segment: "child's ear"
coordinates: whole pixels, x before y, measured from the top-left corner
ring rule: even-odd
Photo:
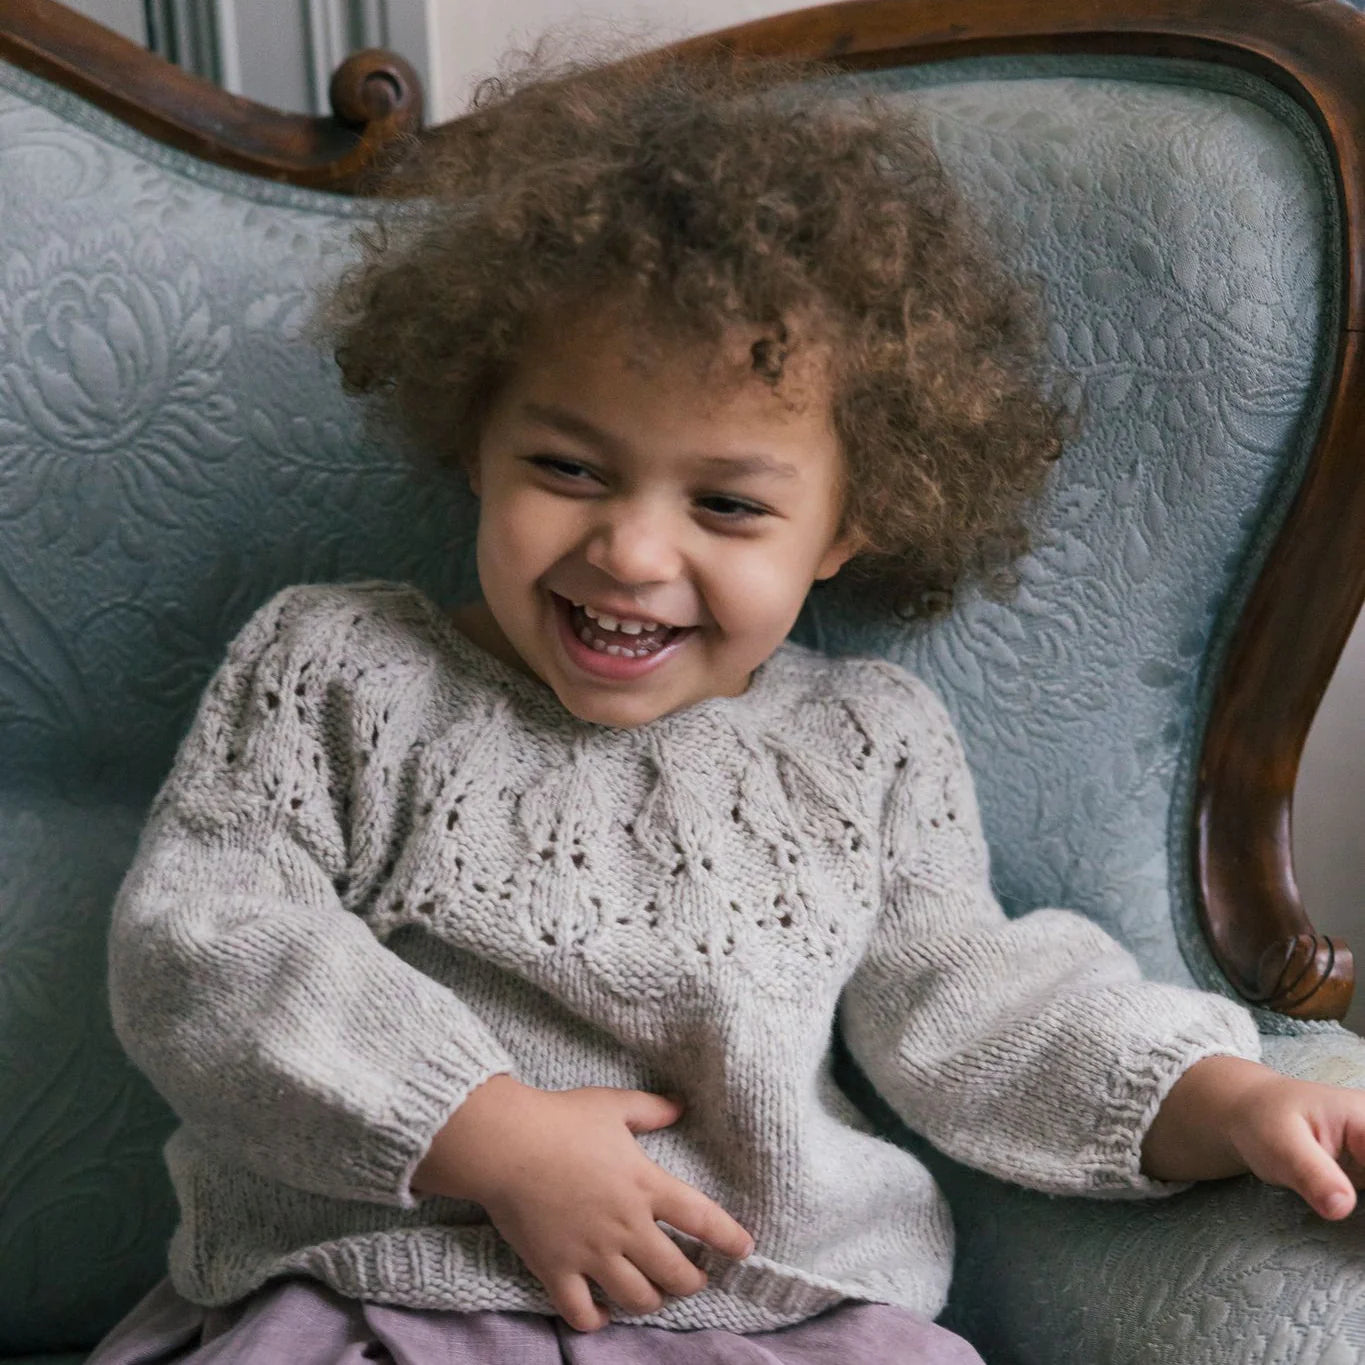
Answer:
[[[814,580],[825,580],[833,577],[863,546],[862,538],[850,532],[833,541],[823,554],[814,574]]]

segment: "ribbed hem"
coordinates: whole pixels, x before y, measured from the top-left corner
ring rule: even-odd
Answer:
[[[556,1312],[544,1290],[500,1237],[490,1229],[485,1235],[438,1239],[411,1233],[313,1248],[290,1261],[289,1268],[317,1277],[348,1297],[415,1307],[463,1311],[527,1311],[550,1315]],[[738,1263],[717,1255],[702,1260],[712,1280],[695,1295],[669,1299],[660,1312],[632,1317],[613,1310],[613,1321],[683,1330],[718,1328],[740,1333],[769,1330],[804,1320],[847,1298],[874,1299],[862,1285],[837,1283],[755,1256]],[[936,1302],[898,1304],[931,1317],[942,1309],[942,1296],[935,1295]]]
[[[215,1307],[244,1299],[269,1280],[293,1274],[318,1279],[348,1298],[414,1308],[453,1311],[522,1311],[554,1316],[556,1311],[542,1287],[492,1226],[437,1230],[402,1230],[335,1241],[246,1264],[230,1256],[217,1258],[211,1267],[197,1262],[190,1244],[179,1235],[172,1243],[170,1277],[177,1291],[192,1302]],[[807,1319],[846,1299],[889,1303],[933,1320],[945,1304],[952,1259],[926,1257],[898,1264],[894,1272],[882,1264],[870,1276],[871,1283],[835,1281],[755,1255],[736,1263],[709,1249],[695,1258],[711,1279],[698,1294],[669,1298],[657,1313],[630,1317],[613,1308],[612,1321],[677,1330],[719,1328],[742,1334],[770,1330]]]

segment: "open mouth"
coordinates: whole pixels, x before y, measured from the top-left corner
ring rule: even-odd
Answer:
[[[625,621],[587,610],[556,593],[551,593],[566,650],[573,660],[588,671],[602,677],[629,678],[648,670],[669,656],[694,627],[679,627],[646,621]]]
[[[681,633],[681,628],[653,622],[627,621],[592,612],[580,605],[570,604],[570,623],[575,635],[586,646],[596,651],[619,657],[643,657],[658,652]]]

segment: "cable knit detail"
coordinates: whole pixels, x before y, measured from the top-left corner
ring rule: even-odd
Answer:
[[[170,1257],[176,1287],[201,1304],[229,1303],[275,1275],[312,1274],[348,1295],[421,1307],[553,1311],[542,1289],[473,1203],[413,1197],[407,1182],[434,1134],[475,1085],[500,1070],[547,1089],[603,1084],[679,1093],[687,1108],[680,1123],[638,1138],[652,1159],[726,1206],[757,1238],[756,1254],[737,1265],[670,1231],[711,1277],[706,1290],[626,1321],[755,1332],[807,1317],[847,1296],[889,1302],[933,1317],[943,1305],[952,1261],[951,1217],[927,1170],[909,1153],[875,1135],[831,1077],[835,1018],[855,1059],[908,1123],[957,1158],[1037,1189],[1115,1197],[1169,1192],[1139,1174],[1140,1141],[1166,1090],[1192,1061],[1214,1052],[1259,1055],[1250,1015],[1225,998],[1140,981],[1132,958],[1083,917],[1051,909],[1008,920],[996,905],[965,758],[941,704],[894,665],[782,647],[740,697],[711,699],[632,731],[597,727],[567,715],[549,690],[478,650],[415,588],[376,582],[292,588],[265,604],[232,644],[158,797],[115,908],[110,947],[110,993],[119,1037],[183,1120],[166,1153],[183,1212]]]

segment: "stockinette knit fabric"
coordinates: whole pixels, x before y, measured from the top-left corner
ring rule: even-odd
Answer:
[[[1133,958],[1082,916],[1047,908],[1009,920],[996,904],[965,756],[942,705],[922,683],[883,660],[830,658],[787,644],[758,669],[745,695],[707,700],[632,730],[597,726],[568,715],[550,691],[469,643],[426,596],[400,583],[292,587],[260,608],[228,650],[154,805],[111,921],[110,989],[118,1037],[182,1120],[165,1151],[182,1212],[169,1257],[174,1287],[202,1305],[230,1303],[280,1274],[314,1276],[348,1296],[430,1309],[554,1311],[543,1289],[472,1201],[414,1197],[408,1182],[434,1135],[475,1085],[501,1071],[546,1090],[601,1085],[677,1093],[687,1109],[678,1124],[637,1138],[650,1158],[726,1207],[757,1239],[754,1254],[737,1263],[664,1226],[711,1278],[704,1290],[623,1322],[750,1332],[801,1320],[851,1295],[935,1316],[944,1304],[953,1256],[950,1210],[921,1162],[874,1131],[833,1080],[831,1038],[838,1027],[859,1066],[908,1125],[958,1160],[1041,1191],[1104,1197],[1156,1195],[1182,1188],[1142,1177],[1139,1144],[1163,1096],[1188,1065],[1209,1054],[1260,1055],[1250,1014],[1225,997],[1142,981]]]

